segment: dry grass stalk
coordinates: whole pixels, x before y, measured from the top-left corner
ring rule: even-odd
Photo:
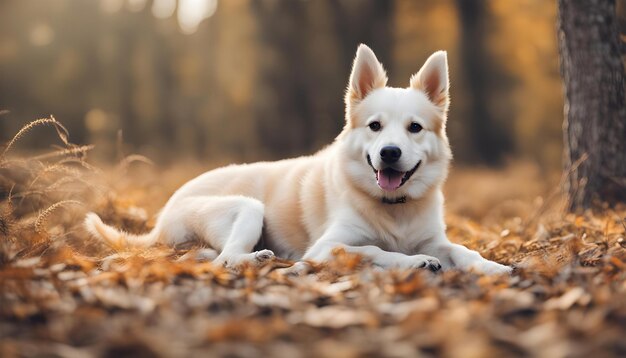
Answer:
[[[125,157],[121,160],[117,167],[119,171],[125,171],[131,163],[138,162],[154,166],[154,162],[148,158],[144,156],[136,154],[132,154]]]
[[[526,227],[530,227],[532,224],[536,223],[537,219],[547,211],[553,203],[559,200],[564,201],[562,195],[565,190],[565,186],[568,181],[570,176],[574,173],[581,164],[588,159],[588,154],[584,153],[580,158],[569,167],[567,171],[563,173],[560,180],[558,185],[548,196],[542,203],[527,220],[525,224]],[[560,210],[564,211],[565,206],[565,202],[563,202]]]
[[[31,182],[27,188],[27,191],[31,189],[40,179],[53,172],[55,172],[59,174],[63,174],[68,175],[72,177],[78,177],[83,173],[75,168],[70,167],[66,166],[64,162],[61,161],[45,167],[41,170],[39,172]]]
[[[94,149],[96,147],[93,145],[85,145],[81,146],[73,146],[69,148],[62,148],[56,151],[35,156],[31,159],[42,160],[59,157],[67,156],[69,155],[74,156],[79,154],[83,155],[88,152]]]
[[[39,214],[35,222],[34,226],[37,233],[41,234],[45,232],[45,225],[50,214],[60,207],[67,205],[77,205],[82,206],[83,204],[82,202],[75,200],[65,200],[56,203],[50,206]]]
[[[0,158],[4,158],[7,152],[12,148],[15,143],[27,133],[34,128],[38,126],[44,125],[51,124],[56,128],[57,133],[63,142],[67,144],[67,129],[53,117],[51,116],[47,118],[41,118],[33,121],[21,128],[18,132],[8,143],[0,156]]]

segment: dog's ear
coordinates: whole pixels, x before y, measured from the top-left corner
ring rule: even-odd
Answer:
[[[366,97],[372,90],[385,87],[387,82],[387,78],[386,73],[381,63],[379,62],[374,53],[368,46],[362,44],[358,47],[355,59],[353,63],[352,70],[346,95],[346,104],[348,108],[355,105]]]
[[[429,57],[418,73],[414,74],[410,80],[410,86],[411,88],[423,91],[434,104],[446,111],[449,105],[449,81],[448,72],[447,53],[444,51],[437,51]]]

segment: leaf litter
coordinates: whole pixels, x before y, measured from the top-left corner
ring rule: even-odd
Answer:
[[[137,156],[125,157],[116,169],[99,169],[85,160],[92,147],[72,144],[65,128],[52,117],[31,123],[6,145],[0,157],[0,357],[107,357],[111,356],[170,357],[201,355],[237,357],[276,356],[302,357],[525,356],[573,357],[626,355],[626,283],[625,206],[603,207],[577,214],[564,214],[557,200],[517,200],[503,206],[469,210],[455,207],[455,197],[449,193],[448,235],[452,240],[479,251],[484,257],[517,267],[512,276],[488,276],[452,271],[437,274],[418,270],[380,270],[361,257],[337,249],[334,259],[326,265],[315,265],[313,273],[300,277],[287,276],[274,269],[291,264],[280,260],[262,267],[245,267],[236,273],[211,264],[216,251],[196,243],[184,248],[157,247],[114,251],[89,237],[80,224],[87,209],[96,210],[105,220],[132,232],[146,232],[154,222],[150,216],[190,171],[179,170],[146,183],[134,170],[160,170],[140,167],[150,160]],[[37,125],[52,125],[63,145],[51,152],[23,158],[7,157],[17,151],[18,139]],[[459,172],[477,183],[494,182],[487,174]],[[475,201],[480,202],[481,187],[476,187]],[[488,184],[491,192],[499,187]]]

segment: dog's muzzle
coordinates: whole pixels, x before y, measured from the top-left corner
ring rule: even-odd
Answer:
[[[410,170],[405,172],[399,171],[391,167],[389,167],[379,170],[374,167],[368,154],[366,158],[368,163],[373,170],[375,174],[377,182],[380,188],[386,191],[390,192],[396,190],[407,182],[410,178],[417,170],[421,164],[421,160]]]

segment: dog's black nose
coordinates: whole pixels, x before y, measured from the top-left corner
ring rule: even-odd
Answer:
[[[394,163],[398,161],[402,153],[400,149],[401,148],[399,148],[395,146],[386,146],[381,149],[380,154],[381,159],[382,159],[384,163],[390,164]]]

